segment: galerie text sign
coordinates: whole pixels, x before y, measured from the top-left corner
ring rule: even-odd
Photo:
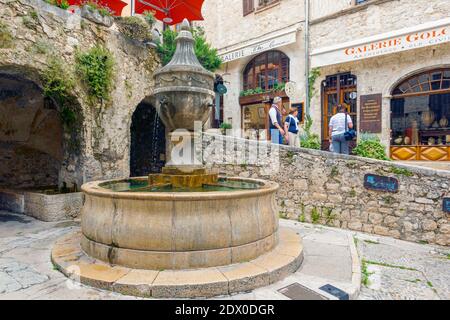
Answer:
[[[400,52],[408,50],[446,43],[450,41],[450,18],[440,20],[418,25],[410,29],[403,29],[363,39],[357,42],[353,41],[341,44],[342,45],[313,50],[312,54],[312,67],[317,67],[336,64],[353,61]]]
[[[361,96],[361,105],[360,130],[361,132],[376,133],[381,133],[382,129],[382,94],[374,94],[372,95],[367,95]]]
[[[384,191],[394,193],[398,192],[399,188],[399,183],[397,179],[395,178],[382,176],[371,174],[366,174],[364,178],[364,186],[366,189],[378,191]]]
[[[444,198],[443,201],[443,211],[449,213],[450,213],[450,198]]]

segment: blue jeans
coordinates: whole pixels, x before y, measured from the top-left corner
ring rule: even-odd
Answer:
[[[346,140],[343,132],[342,134],[333,135],[332,138],[332,143],[333,153],[347,154],[348,156],[349,152],[349,141]]]
[[[283,142],[283,138],[278,129],[271,129],[271,142],[274,144],[282,144]]]

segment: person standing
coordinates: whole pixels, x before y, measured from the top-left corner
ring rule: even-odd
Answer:
[[[332,152],[336,153],[345,154],[349,155],[349,142],[345,138],[345,134],[346,130],[353,128],[353,123],[351,117],[347,114],[347,110],[344,105],[338,104],[337,109],[338,113],[332,117],[331,116],[329,127],[329,134],[330,140],[329,140],[332,145]]]
[[[282,100],[280,97],[276,97],[273,99],[273,103],[269,111],[269,126],[271,137],[271,142],[275,144],[282,144],[283,140],[283,136],[286,134],[284,130],[281,125],[282,121]]]
[[[284,129],[287,134],[286,136],[289,146],[298,147],[300,146],[299,135],[299,128],[298,123],[299,125],[298,114],[298,108],[290,108],[289,115],[286,117],[285,122],[285,127]]]

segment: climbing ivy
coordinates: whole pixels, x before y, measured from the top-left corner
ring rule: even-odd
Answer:
[[[42,83],[43,83],[44,96],[53,100],[58,106],[59,114],[66,131],[70,134],[70,139],[67,140],[69,152],[74,153],[79,152],[80,142],[79,136],[81,128],[81,116],[76,110],[78,105],[73,95],[74,84],[74,80],[70,72],[66,69],[63,61],[59,58],[53,58],[48,58],[46,70],[45,68],[41,74]]]
[[[76,57],[76,64],[78,72],[77,72],[80,78],[86,85],[88,89],[88,93],[91,103],[107,101],[110,99],[110,93],[113,83],[114,60],[112,55],[105,47],[98,45],[86,52],[77,52]]]
[[[204,31],[201,27],[197,27],[192,29],[193,36],[195,40],[194,48],[197,58],[204,68],[212,72],[220,68],[222,61],[220,57],[218,56],[217,49],[211,47],[211,45],[207,43]],[[175,52],[176,46],[175,40],[178,34],[177,32],[170,29],[166,29],[163,33],[163,42],[158,44],[157,51],[161,59],[162,64],[164,65],[168,64],[171,60]]]
[[[315,87],[315,83],[317,79],[320,75],[321,74],[320,69],[321,68],[312,68],[314,69],[310,70],[309,77],[309,101],[311,104],[311,100],[313,96],[314,96],[316,92]]]

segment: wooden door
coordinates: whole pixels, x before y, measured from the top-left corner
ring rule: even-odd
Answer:
[[[342,104],[346,106],[349,115],[351,116],[355,130],[357,123],[357,98],[354,96],[357,91],[356,81],[356,77],[350,74],[344,74],[327,77],[324,83],[323,90],[322,123],[322,150],[329,150],[329,124],[331,117],[337,113],[337,105]],[[350,144],[351,150],[355,146],[355,142],[353,140]]]

